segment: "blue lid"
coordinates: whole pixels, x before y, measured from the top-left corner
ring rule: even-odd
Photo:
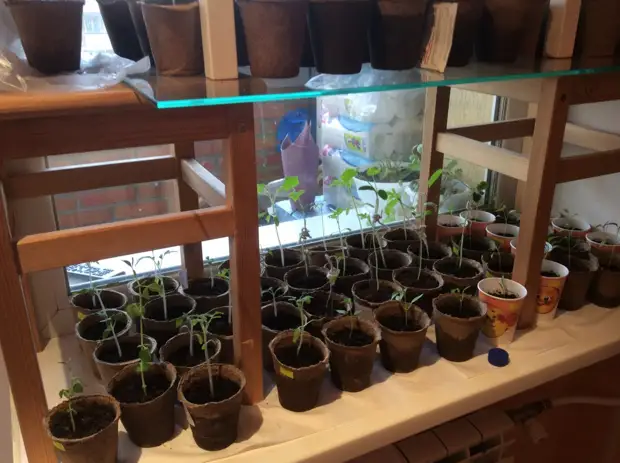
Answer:
[[[488,353],[488,362],[492,365],[498,367],[502,367],[507,366],[510,362],[509,354],[506,350],[499,348],[491,348]]]

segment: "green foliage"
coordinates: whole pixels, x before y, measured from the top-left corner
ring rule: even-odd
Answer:
[[[59,392],[59,397],[62,399],[66,399],[69,401],[67,405],[67,412],[69,415],[73,433],[77,432],[76,431],[75,419],[74,418],[77,413],[72,407],[71,400],[75,395],[83,392],[83,385],[80,379],[72,376],[69,387],[66,389],[61,389]]]

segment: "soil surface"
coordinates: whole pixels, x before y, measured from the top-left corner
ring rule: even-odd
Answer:
[[[435,248],[429,246],[428,252],[424,245],[422,248],[422,258],[427,259],[438,260],[449,255],[448,253]],[[410,249],[414,254],[419,256],[419,245],[416,247],[410,246],[409,250]]]
[[[393,289],[388,287],[380,286],[378,292],[375,285],[371,283],[370,287],[360,290],[355,291],[356,296],[359,298],[369,302],[376,303],[386,302],[391,300]]]
[[[279,361],[285,365],[294,368],[308,367],[320,363],[323,359],[322,353],[316,348],[306,343],[303,343],[298,355],[296,345],[278,348],[275,350],[275,354]]]
[[[404,286],[413,288],[424,289],[430,289],[437,288],[439,285],[438,281],[434,278],[426,273],[423,272],[419,280],[417,278],[417,272],[413,271],[408,271],[407,273],[403,273],[398,276],[398,282]]]
[[[407,314],[407,322],[405,325],[405,315],[398,315],[384,316],[379,319],[379,323],[385,327],[393,331],[407,332],[411,332],[418,331],[423,328],[419,324],[415,323],[412,314]]]
[[[273,299],[272,293],[267,290],[271,289],[275,291],[276,298],[277,297],[282,294],[283,289],[281,284],[279,284],[274,281],[269,280],[261,278],[261,302],[271,302]]]
[[[438,309],[444,314],[463,319],[476,317],[480,316],[480,311],[471,300],[464,298],[461,305],[461,297],[455,294],[454,298],[442,301]]]
[[[91,310],[100,310],[104,308],[101,305],[98,297],[95,296],[95,301],[93,305],[93,294],[91,293],[80,294],[77,298],[73,299],[75,303],[79,304],[80,307]],[[115,308],[120,306],[122,302],[120,296],[104,292],[101,292],[101,298],[106,309],[107,308]]]
[[[158,321],[168,321],[183,317],[187,313],[191,310],[191,306],[188,304],[182,304],[177,305],[173,303],[168,303],[167,308],[167,318],[164,318],[163,306],[159,306],[155,309],[149,310],[145,318]]]
[[[518,295],[512,292],[508,291],[497,290],[495,291],[489,292],[490,295],[498,298],[507,299],[517,299]]]
[[[163,281],[164,287],[164,291],[167,293],[174,291],[176,288],[174,282],[164,278]],[[147,278],[143,278],[139,279],[139,281],[143,289],[154,283],[155,279],[151,277]],[[158,296],[159,294],[155,291],[148,289],[149,296]],[[138,286],[135,282],[132,286],[134,291],[138,292]]]
[[[480,273],[477,269],[470,266],[464,263],[459,269],[458,263],[454,261],[454,263],[447,264],[442,265],[439,272],[449,275],[460,278],[471,278],[476,276]]]
[[[335,332],[330,332],[328,335],[329,339],[335,343],[346,346],[355,347],[360,347],[368,345],[372,343],[374,339],[373,337],[360,330],[355,328],[352,330],[345,328]]]
[[[328,281],[324,273],[318,272],[312,272],[311,270],[307,276],[305,272],[300,272],[292,278],[288,277],[288,282],[291,287],[295,288],[312,290],[313,289],[318,289],[325,285]]]
[[[448,224],[439,223],[438,225],[443,226],[441,227],[454,228],[458,228],[462,227],[462,225],[450,223]]]
[[[231,336],[233,333],[232,329],[232,325],[228,323],[228,317],[221,317],[213,320],[209,325],[208,331],[213,334],[224,336]]]
[[[281,262],[281,256],[279,250],[275,250],[270,254],[265,255],[265,264],[275,267],[282,267]],[[297,265],[301,262],[301,258],[292,256],[285,254],[284,259],[285,264],[284,267],[289,267]]]
[[[139,355],[139,349],[137,344],[133,345],[134,344],[121,343],[122,356],[119,358],[115,343],[111,342],[109,346],[101,350],[98,356],[98,359],[104,362],[111,363],[120,363],[137,359]]]
[[[474,218],[471,218],[467,219],[471,222],[473,222],[480,223],[485,221],[480,219]]]
[[[182,346],[177,350],[168,356],[167,361],[176,366],[192,367],[200,364],[206,361],[205,354],[200,343],[195,340],[193,344],[194,354],[192,357],[190,354],[188,345]],[[210,357],[215,354],[215,349],[210,343],[207,347],[208,351],[208,356]]]
[[[215,392],[214,396],[211,395],[208,377],[205,374],[205,377],[198,380],[194,380],[184,391],[184,395],[186,400],[194,404],[204,404],[212,402],[217,402],[225,400],[236,394],[239,390],[239,385],[235,382],[231,380],[217,376],[213,377],[214,392]]]
[[[329,299],[329,300],[323,297],[319,297],[313,296],[309,304],[304,305],[304,308],[309,314],[320,317],[329,315],[330,316],[335,316],[337,310],[345,310],[345,304],[341,301],[333,298]]]
[[[78,439],[93,435],[105,428],[114,421],[115,415],[114,409],[110,405],[80,403],[73,406],[74,411],[76,412],[73,416],[76,427],[75,433],[73,431],[70,417],[68,412],[60,412],[51,417],[50,424],[50,431],[54,437],[68,439]]]
[[[170,381],[163,371],[159,371],[149,370],[144,373],[144,379],[147,386],[145,395],[142,385],[141,375],[137,372],[124,378],[119,382],[115,386],[111,393],[120,403],[143,403],[148,402],[162,395],[170,386]]]
[[[340,271],[339,277],[340,276],[354,276],[359,275],[364,273],[365,272],[356,265],[349,262],[346,266],[346,270],[345,271],[345,266],[343,262],[339,260],[337,267]]]
[[[106,330],[107,326],[106,322],[103,320],[88,327],[81,332],[81,335],[84,339],[94,341],[102,340],[105,329]],[[115,334],[117,334],[126,328],[127,322],[126,318],[123,315],[123,318],[118,317],[115,324],[113,328]]]
[[[486,241],[482,240],[476,240],[466,237],[463,241],[463,247],[465,250],[480,251],[488,251],[493,250],[490,243]],[[457,245],[460,246],[460,237],[456,242]]]
[[[386,252],[384,254],[385,260],[382,259],[381,254],[372,256],[377,258],[379,262],[379,269],[390,269],[392,270],[401,268],[407,266],[408,262],[405,256]],[[376,266],[376,262],[374,258],[369,260],[371,266]]]
[[[300,326],[300,319],[298,315],[283,311],[279,311],[278,315],[277,317],[272,314],[267,315],[263,314],[262,320],[262,324],[267,327],[275,331],[282,331],[296,328]]]
[[[548,277],[552,277],[556,278],[559,277],[559,274],[555,273],[557,272],[547,271],[541,271],[541,276]]]
[[[209,296],[213,297],[221,295],[226,293],[229,289],[228,285],[226,282],[219,280],[213,280],[213,286],[211,286],[211,282],[210,281],[193,282],[195,283],[190,282],[188,288],[184,290],[185,294],[189,296]]]

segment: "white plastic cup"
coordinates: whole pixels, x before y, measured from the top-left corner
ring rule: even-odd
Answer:
[[[493,346],[504,346],[509,344],[513,341],[524,299],[527,295],[527,291],[525,287],[515,281],[509,279],[495,278],[486,278],[478,283],[478,297],[487,307],[487,314],[482,329],[482,333]],[[491,294],[502,289],[502,284],[505,286],[506,290],[516,295],[516,299],[510,299],[502,298]]]
[[[556,316],[558,304],[560,300],[565,283],[569,273],[568,268],[556,262],[548,260],[542,260],[541,273],[546,271],[553,272],[559,276],[555,277],[549,277],[541,275],[539,289],[536,300],[537,319],[537,323],[542,324],[546,324],[552,321]]]

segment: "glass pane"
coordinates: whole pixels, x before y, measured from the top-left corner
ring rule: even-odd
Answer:
[[[242,73],[237,81],[211,81],[203,77],[165,77],[154,75],[146,75],[128,79],[127,83],[155,103],[158,108],[177,108],[181,107],[219,105],[237,103],[278,101],[313,98],[324,96],[420,88],[488,82],[609,72],[620,69],[612,57],[588,61],[554,60],[542,60],[528,67],[509,65],[496,65],[476,63],[463,67],[448,68],[443,74],[426,70],[416,69],[404,71],[384,71],[372,69],[367,63],[360,74],[343,76],[322,74],[318,75],[313,68],[302,68],[298,77],[294,79],[266,79],[254,78]]]

